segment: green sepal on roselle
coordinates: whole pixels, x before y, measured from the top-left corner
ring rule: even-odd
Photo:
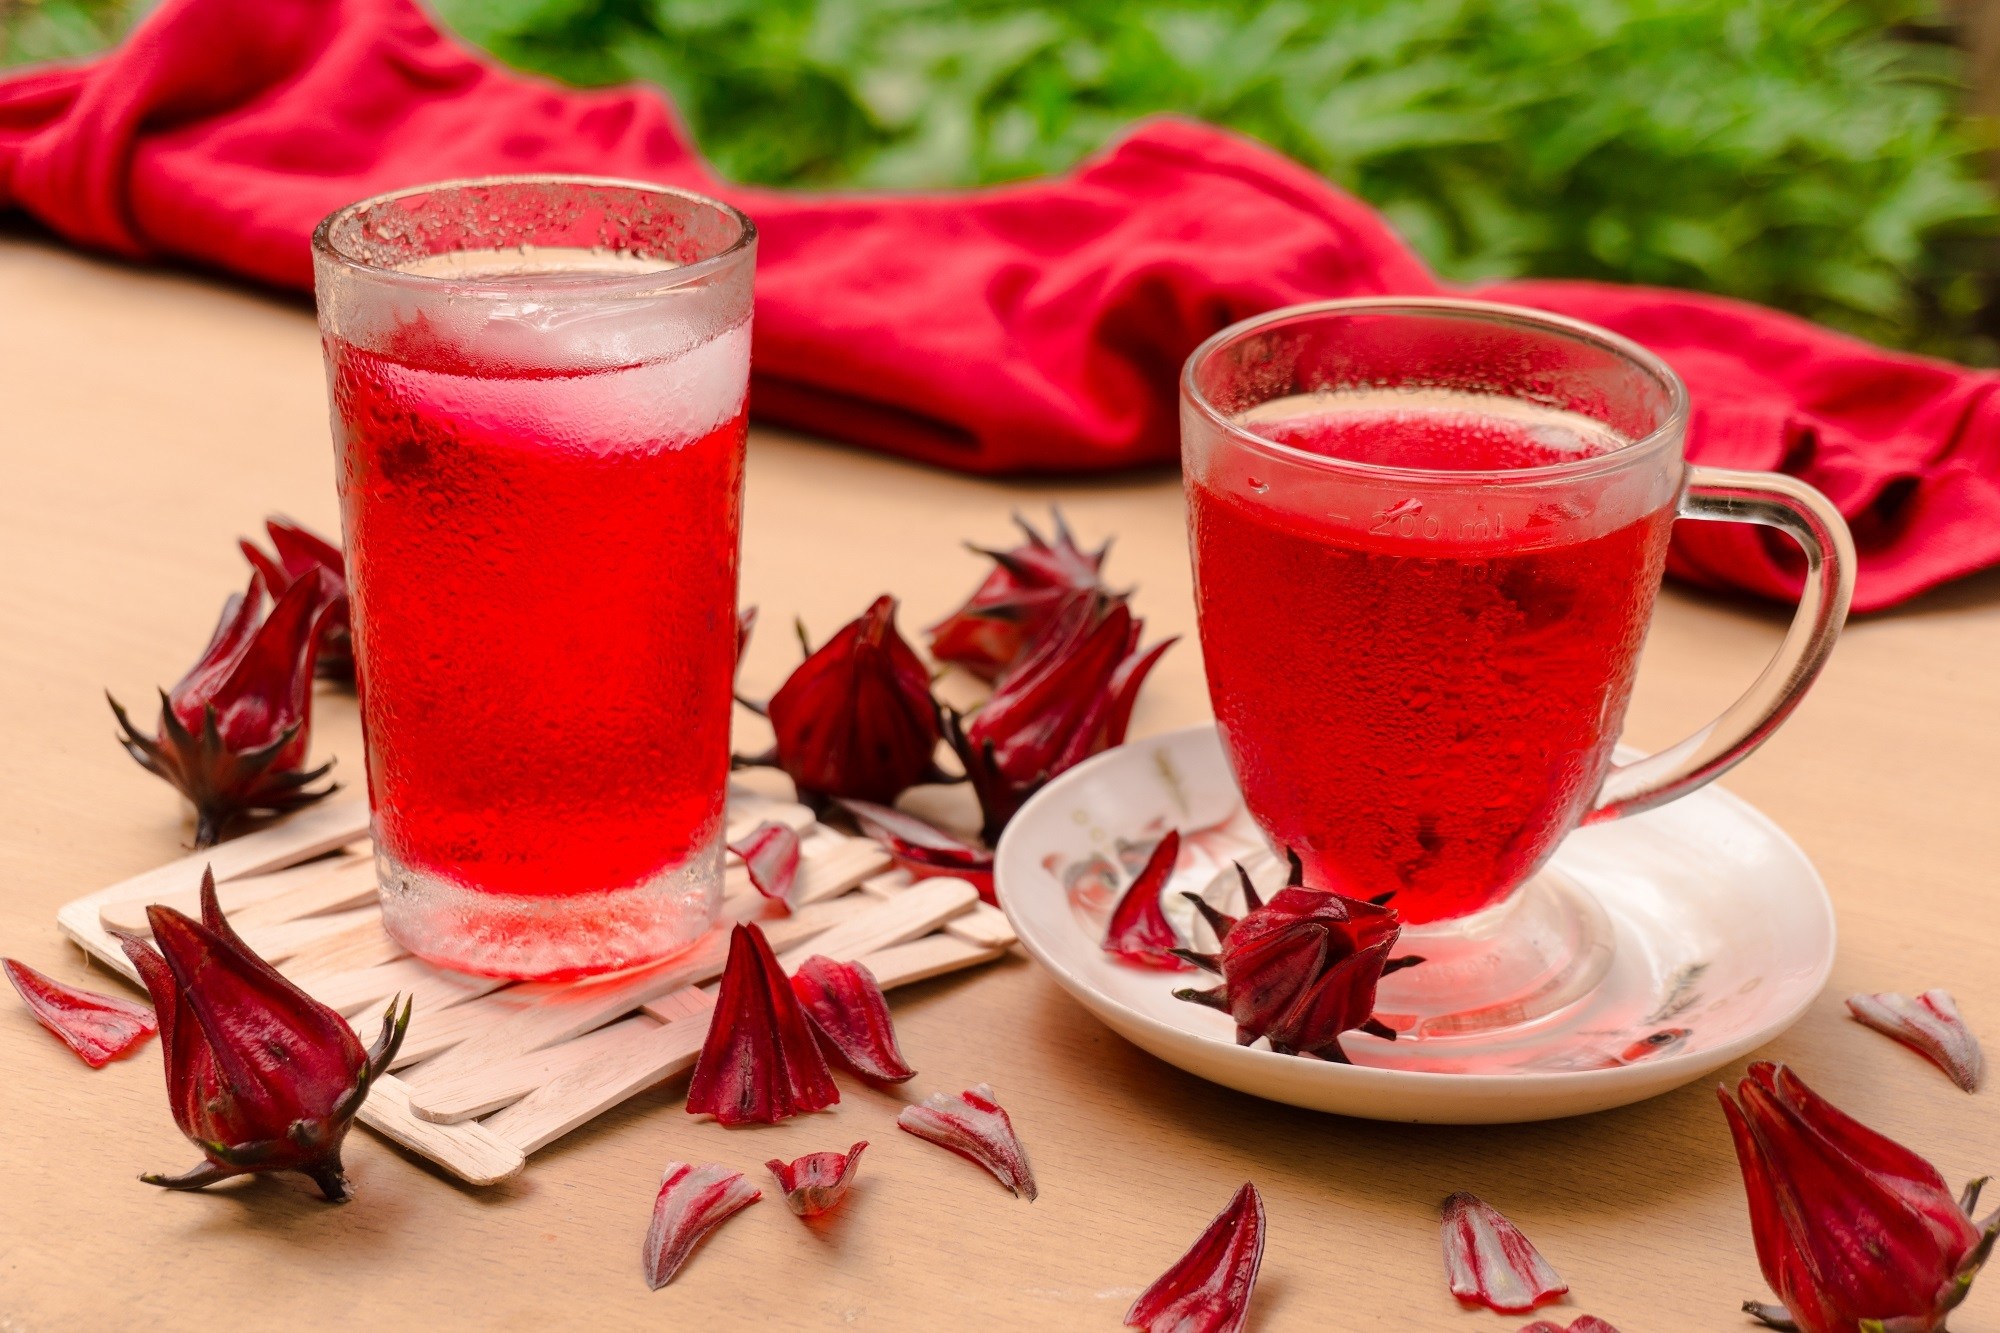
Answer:
[[[1417,957],[1388,958],[1401,932],[1397,914],[1379,902],[1367,902],[1304,886],[1301,859],[1289,852],[1291,871],[1287,885],[1267,903],[1261,900],[1245,872],[1238,866],[1248,909],[1240,919],[1220,912],[1198,894],[1185,894],[1218,937],[1219,949],[1214,955],[1176,947],[1172,954],[1223,977],[1223,985],[1208,991],[1177,989],[1174,997],[1228,1013],[1237,1024],[1237,1043],[1247,1045],[1265,1037],[1275,1053],[1308,1055],[1347,1064],[1339,1037],[1354,1029],[1393,1041],[1396,1033],[1373,1017],[1377,985],[1384,974],[1422,962]]]
[[[296,1170],[312,1179],[330,1202],[349,1198],[340,1153],[345,1134],[375,1083],[386,1072],[402,1043],[411,1013],[409,1001],[391,1001],[376,1043],[365,1050],[342,1015],[308,996],[247,946],[228,923],[219,908],[212,872],[204,872],[200,921],[157,903],[147,909],[154,942],[131,933],[113,930],[152,997],[158,1020],[171,1111],[177,1124],[206,1160],[178,1176],[143,1174],[141,1180],[166,1188],[192,1190],[244,1173]]]
[[[181,791],[196,808],[196,848],[213,846],[236,817],[251,812],[285,813],[320,800],[337,788],[332,784],[315,788],[332,763],[308,770],[303,767],[309,744],[314,664],[328,619],[345,601],[345,589],[325,570],[313,569],[294,581],[260,620],[265,597],[264,575],[254,573],[245,593],[230,596],[206,650],[171,691],[163,691],[156,735],[142,733],[116,699],[106,695],[120,728],[120,742],[136,762]]]

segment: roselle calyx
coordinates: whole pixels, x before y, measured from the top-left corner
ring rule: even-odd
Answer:
[[[1240,1333],[1247,1319],[1249,1306],[1264,1249],[1265,1213],[1260,1194],[1252,1183],[1245,1183],[1181,1258],[1136,1299],[1125,1315],[1124,1325],[1151,1333]]]
[[[181,791],[196,808],[196,848],[213,846],[236,817],[251,812],[285,813],[328,796],[335,786],[313,787],[331,769],[331,762],[309,771],[304,766],[310,738],[313,669],[322,623],[345,592],[325,570],[312,570],[294,581],[260,622],[265,594],[264,575],[253,574],[246,592],[229,598],[210,642],[200,659],[171,691],[163,692],[156,735],[142,734],[115,698],[109,700],[121,730],[121,743],[137,762]]]
[[[217,900],[212,873],[204,873],[199,922],[160,904],[147,909],[153,940],[113,930],[152,998],[160,1029],[170,1106],[178,1126],[206,1159],[180,1176],[144,1175],[142,1181],[172,1189],[193,1190],[242,1173],[296,1170],[312,1178],[328,1201],[343,1202],[349,1196],[339,1153],[346,1133],[370,1090],[391,1064],[407,1030],[411,1007],[391,1001],[377,1042],[366,1050],[341,1015],[308,996],[250,949],[224,918]]]
[[[1004,552],[968,544],[970,549],[993,560],[996,565],[963,606],[926,630],[933,660],[957,665],[990,682],[996,680],[1026,655],[1071,604],[1098,596],[1121,603],[1125,598],[1106,587],[1100,574],[1111,544],[1108,540],[1094,553],[1086,553],[1077,544],[1059,509],[1051,508],[1053,538],[1046,537],[1017,513],[1012,517],[1026,541]]]
[[[262,576],[270,596],[280,599],[294,583],[318,570],[326,574],[338,589],[325,614],[315,667],[318,678],[352,686],[355,668],[352,644],[350,602],[343,549],[283,516],[269,516],[265,525],[273,550],[269,554],[250,541],[239,538],[239,550]]]
[[[793,899],[801,863],[801,844],[797,832],[788,825],[775,821],[764,821],[741,841],[729,844],[728,849],[742,859],[753,886],[765,897],[782,905],[788,914],[795,906]]]
[[[1912,1151],[1843,1114],[1783,1065],[1754,1062],[1732,1096],[1726,1087],[1717,1088],[1743,1175],[1760,1269],[1782,1305],[1748,1301],[1742,1308],[1767,1326],[1807,1333],[1936,1333],[1965,1297],[2000,1235],[2000,1209],[1978,1223],[1971,1218],[1984,1180],[1976,1180],[1955,1200],[1935,1167]]]
[[[1565,1294],[1570,1288],[1513,1223],[1491,1205],[1469,1192],[1457,1191],[1442,1204],[1440,1222],[1447,1283],[1452,1294],[1463,1303],[1482,1305],[1499,1313],[1526,1313]]]
[[[842,962],[816,954],[801,962],[790,983],[819,1039],[823,1053],[832,1061],[870,1081],[887,1084],[904,1082],[916,1075],[899,1048],[885,995],[870,970],[859,962]]]
[[[1304,886],[1300,859],[1292,854],[1290,882],[1265,904],[1239,865],[1238,869],[1249,910],[1240,919],[1220,913],[1197,894],[1187,895],[1217,935],[1221,945],[1214,955],[1178,948],[1177,955],[1223,977],[1223,985],[1210,991],[1177,990],[1175,997],[1224,1011],[1235,1020],[1239,1045],[1267,1038],[1273,1051],[1349,1063],[1339,1041],[1343,1033],[1358,1029],[1393,1041],[1394,1031],[1373,1018],[1377,987],[1383,973],[1422,961],[1412,957],[1389,960],[1401,928],[1396,913],[1387,907]]]
[[[69,986],[11,958],[0,959],[0,965],[36,1020],[92,1068],[100,1068],[134,1051],[157,1031],[157,1021],[151,1008],[129,1000]]]
[[[825,1109],[839,1102],[839,1094],[812,1027],[761,929],[752,922],[735,925],[710,1024],[691,1079],[686,1108],[690,1114],[709,1114],[726,1127],[749,1123],[775,1123],[800,1113]]]
[[[924,1103],[907,1106],[898,1116],[897,1127],[980,1165],[1017,1196],[1032,1201],[1037,1197],[1037,1187],[1024,1149],[1005,1110],[997,1103],[992,1087],[980,1083],[960,1094],[933,1093]]]
[[[1913,998],[1899,993],[1859,994],[1848,997],[1846,1006],[1857,1021],[1900,1042],[1930,1059],[1963,1091],[1975,1092],[1984,1078],[1985,1063],[1981,1046],[1966,1024],[1949,992],[1934,988]]]
[[[995,904],[994,875],[994,854],[991,848],[972,843],[898,809],[863,801],[843,800],[837,803],[854,818],[864,835],[885,846],[900,867],[919,879],[944,876],[964,879],[973,884],[986,902]]]
[[[1156,845],[1144,867],[1114,908],[1102,947],[1116,957],[1133,965],[1161,970],[1185,970],[1189,965],[1177,951],[1181,942],[1166,917],[1160,901],[1162,891],[1175,866],[1181,844],[1179,830],[1170,830]]]
[[[1051,779],[1085,759],[1124,742],[1140,687],[1162,654],[1177,640],[1170,638],[1143,651],[1138,648],[1144,625],[1125,604],[1098,594],[1068,604],[1033,647],[998,684],[989,699],[968,717],[944,710],[945,733],[978,798],[984,822],[981,835],[992,844],[1019,808]]]
[[[1518,1333],[1620,1333],[1617,1329],[1607,1321],[1592,1315],[1585,1314],[1577,1317],[1566,1326],[1558,1324],[1551,1320],[1539,1320],[1522,1328]]]
[[[808,1218],[824,1215],[842,1202],[850,1188],[862,1154],[869,1144],[865,1140],[854,1143],[847,1152],[822,1152],[805,1155],[788,1163],[780,1159],[772,1159],[765,1164],[776,1178],[790,1208],[797,1216]]]
[[[934,758],[942,730],[926,667],[894,627],[896,600],[885,595],[806,658],[771,698],[766,709],[776,740],[770,760],[792,777],[802,800],[822,804],[830,798],[849,797],[888,805],[909,787],[941,777]]]
[[[670,1161],[664,1172],[642,1248],[642,1270],[650,1289],[658,1290],[673,1279],[702,1238],[731,1216],[761,1199],[763,1195],[740,1173],[717,1164],[696,1165]]]

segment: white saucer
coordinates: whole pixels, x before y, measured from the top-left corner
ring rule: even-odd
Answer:
[[[1247,1093],[1307,1108],[1374,1119],[1428,1123],[1507,1123],[1582,1114],[1643,1100],[1708,1074],[1774,1038],[1802,1016],[1829,976],[1835,948],[1835,920],[1821,880],[1798,846],[1757,810],[1713,785],[1654,812],[1576,831],[1547,868],[1591,892],[1610,919],[1617,941],[1609,975],[1585,1000],[1522,1029],[1510,1043],[1482,1042],[1476,1062],[1462,1058],[1462,1038],[1389,1042],[1357,1033],[1344,1039],[1352,1066],[1236,1045],[1229,1016],[1172,997],[1175,988],[1215,984],[1212,975],[1150,971],[1122,963],[1100,948],[1109,911],[1158,838],[1170,827],[1183,831],[1183,854],[1165,897],[1204,888],[1231,859],[1270,858],[1246,816],[1213,726],[1201,726],[1131,743],[1090,760],[1054,780],[1012,819],[997,849],[997,894],[1026,949],[1086,1008],[1141,1048],[1193,1074]]]

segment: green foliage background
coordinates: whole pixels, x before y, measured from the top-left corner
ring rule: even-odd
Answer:
[[[1146,112],[1175,111],[1215,120],[1270,142],[1377,204],[1439,271],[1457,280],[1521,274],[1597,277],[1698,288],[1774,304],[1882,341],[1991,364],[2000,354],[2000,199],[1981,176],[1988,129],[1961,118],[1960,57],[1929,0],[765,0],[437,0],[444,21],[510,63],[582,85],[648,79],[671,92],[719,169],[735,179],[805,186],[929,187],[1001,181],[1065,168]],[[24,9],[32,22],[93,42],[87,23],[57,16],[115,11],[91,0],[40,0]],[[30,57],[28,25],[16,21],[4,60]]]

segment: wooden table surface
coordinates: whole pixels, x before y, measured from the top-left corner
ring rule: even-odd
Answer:
[[[157,1045],[100,1073],[85,1069],[6,995],[0,1004],[0,1330],[236,1327],[1108,1329],[1246,1178],[1265,1192],[1270,1234],[1251,1329],[1498,1329],[1527,1322],[1457,1308],[1442,1280],[1435,1209],[1446,1192],[1470,1188],[1509,1212],[1573,1285],[1572,1305],[1637,1333],[1748,1327],[1737,1302],[1763,1296],[1736,1168],[1710,1082],[1590,1118],[1498,1129],[1395,1126],[1309,1114],[1212,1087],[1142,1054],[1090,1018],[1023,956],[897,996],[898,1022],[924,1091],[990,1081],[1014,1116],[1042,1184],[1038,1203],[1016,1202],[983,1174],[895,1131],[900,1095],[845,1088],[837,1113],[733,1132],[685,1116],[673,1085],[642,1096],[534,1158],[523,1177],[488,1191],[464,1187],[358,1129],[348,1155],[357,1201],[331,1208],[297,1177],[268,1178],[189,1196],[149,1189],[134,1177],[195,1162],[166,1111]],[[331,532],[337,525],[317,335],[307,306],[202,279],[84,259],[18,232],[0,236],[0,816],[0,950],[73,981],[117,988],[56,934],[58,904],[178,855],[189,833],[174,795],[119,752],[102,690],[140,707],[191,662],[244,567],[232,540],[278,510]],[[1783,732],[1727,782],[1792,832],[1826,876],[1842,940],[1832,982],[1804,1022],[1761,1054],[1790,1062],[1839,1104],[1930,1156],[1952,1181],[2000,1169],[2000,1130],[1988,1092],[1968,1098],[1915,1056],[1845,1019],[1841,997],[1858,990],[1951,988],[1975,1029],[2000,1030],[2000,860],[1993,843],[2000,736],[2000,581],[1988,576],[1851,627],[1814,694]],[[984,572],[960,541],[1005,542],[1009,510],[1059,501],[1084,537],[1117,534],[1110,575],[1141,585],[1135,605],[1155,632],[1186,635],[1148,685],[1134,724],[1139,735],[1206,718],[1176,477],[1168,472],[1096,482],[1007,484],[960,478],[770,431],[752,431],[743,594],[765,617],[743,676],[752,695],[774,689],[797,657],[787,626],[796,614],[823,637],[885,589],[900,595],[908,634],[950,608]],[[720,1160],[763,1179],[761,1163],[867,1138],[877,1145],[836,1224],[808,1231],[772,1195],[717,1232],[667,1290],[647,1291],[637,1257],[662,1162]],[[1753,677],[1780,635],[1774,614],[1676,593],[1663,599],[1627,736],[1654,747],[1706,720]],[[321,694],[313,744],[358,783],[360,739],[350,698]],[[2000,1291],[1976,1290],[1955,1329],[2000,1329]]]

